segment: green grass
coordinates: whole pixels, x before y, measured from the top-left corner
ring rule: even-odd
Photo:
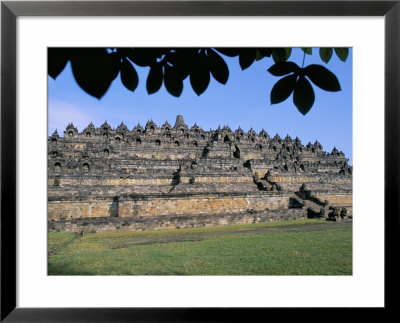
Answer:
[[[49,233],[48,236],[48,251],[50,252],[54,252],[59,248],[60,248],[75,239],[75,235],[72,233]]]
[[[49,248],[48,271],[49,275],[352,275],[352,228],[350,223],[335,223],[318,220],[295,220],[243,225],[225,226],[206,228],[181,229],[140,232],[108,233],[89,234],[81,237],[63,233],[49,233]]]

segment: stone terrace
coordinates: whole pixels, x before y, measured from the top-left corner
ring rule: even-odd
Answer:
[[[68,125],[61,138],[56,131],[48,139],[48,211],[49,231],[67,231],[80,233],[108,231],[137,230],[243,223],[317,216],[337,221],[352,214],[352,169],[343,153],[334,148],[330,153],[324,152],[320,143],[303,145],[298,138],[280,138],[278,134],[272,138],[263,130],[258,134],[252,129],[247,133],[240,129],[233,131],[227,126],[206,132],[196,124],[189,128],[185,123],[182,116],[177,116],[174,127],[166,122],[160,127],[150,120],[143,129],[139,124],[130,131],[123,123],[113,130],[106,122],[97,129],[91,122],[80,134],[73,124]]]

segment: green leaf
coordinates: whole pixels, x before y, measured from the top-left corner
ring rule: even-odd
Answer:
[[[336,54],[343,62],[346,61],[349,53],[349,49],[347,48],[334,48]]]
[[[296,83],[297,75],[293,74],[280,79],[275,85],[274,85],[271,91],[270,96],[271,104],[276,104],[286,100],[292,93],[295,87]]]
[[[260,54],[261,55],[264,57],[270,57],[272,54],[272,49],[270,48],[258,48],[257,50]]]
[[[214,51],[210,48],[207,52],[208,63],[209,65],[210,71],[212,75],[218,82],[225,85],[229,77],[229,70],[227,65],[220,55],[219,55]]]
[[[264,56],[260,53],[258,49],[256,51],[256,56],[255,60],[258,61],[264,58]]]
[[[122,60],[121,69],[121,80],[124,86],[129,90],[133,92],[137,88],[139,80],[138,75],[135,69],[129,61],[125,59]]]
[[[274,62],[281,62],[286,61],[287,57],[287,53],[285,49],[283,48],[273,48],[272,51],[272,55]]]
[[[158,63],[152,66],[149,72],[146,83],[146,87],[148,94],[152,94],[156,92],[161,88],[163,80],[163,74],[162,65]]]
[[[312,48],[301,48],[303,52],[304,52],[309,55],[312,55]]]
[[[239,57],[239,63],[242,69],[243,70],[247,69],[255,60],[256,56],[256,49],[252,49],[251,48],[247,49],[243,49],[240,54]]]
[[[296,83],[293,94],[293,101],[298,110],[304,115],[307,114],[313,105],[315,100],[315,96],[314,91],[311,85],[307,79],[303,76],[300,76],[297,82]]]
[[[339,82],[337,78],[333,73],[323,66],[321,65],[312,64],[303,69],[305,75],[317,86],[326,91],[336,92],[341,90]]]
[[[289,74],[295,72],[293,73],[297,73],[300,69],[300,67],[296,64],[293,62],[278,62],[271,66],[268,70],[268,72],[275,76],[281,76]]]
[[[332,48],[320,48],[319,53],[322,60],[326,63],[328,63],[330,60],[332,56],[333,51]]]
[[[177,71],[171,67],[167,65],[165,65],[164,80],[164,84],[168,92],[172,95],[176,97],[180,96],[183,90],[183,82],[179,75]]]
[[[292,52],[292,48],[284,48],[286,55],[285,61],[289,58]]]

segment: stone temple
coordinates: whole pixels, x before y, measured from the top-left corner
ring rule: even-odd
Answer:
[[[343,153],[334,148],[330,153],[323,151],[320,143],[303,145],[299,139],[287,136],[283,139],[276,134],[272,139],[264,129],[258,134],[252,129],[246,133],[240,127],[234,132],[227,126],[206,132],[196,124],[189,128],[185,123],[183,117],[178,114],[174,127],[167,122],[160,127],[150,120],[143,129],[139,124],[130,131],[122,122],[115,130],[106,122],[98,129],[91,123],[80,134],[73,124],[68,125],[61,138],[56,131],[48,139],[48,232],[64,231],[80,233],[97,232],[146,230],[220,225],[315,217],[336,221],[352,217],[352,169]]]

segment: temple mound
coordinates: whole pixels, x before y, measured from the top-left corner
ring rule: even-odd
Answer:
[[[160,128],[152,121],[148,121],[144,129],[138,124],[131,132],[123,123],[113,130],[106,122],[98,129],[91,123],[80,134],[72,124],[68,125],[61,138],[56,131],[48,139],[48,232],[64,231],[80,233],[146,230],[260,222],[273,220],[318,217],[336,221],[352,216],[352,169],[343,153],[334,148],[331,153],[324,152],[318,142],[304,146],[298,138],[293,139],[288,136],[282,140],[278,135],[272,138],[263,130],[257,135],[253,129],[246,133],[240,128],[233,132],[228,126],[211,131],[205,131],[195,124],[189,129],[182,116],[177,116],[174,128],[166,122]]]

